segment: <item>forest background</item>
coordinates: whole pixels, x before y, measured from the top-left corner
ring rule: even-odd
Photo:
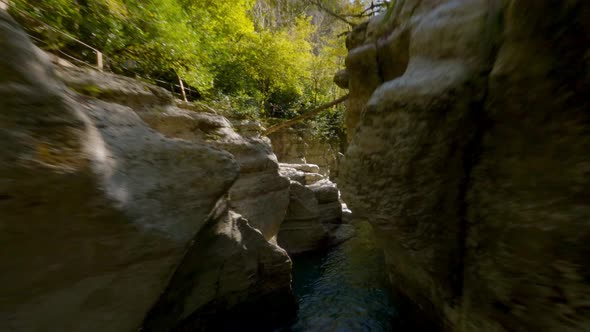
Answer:
[[[57,54],[67,54],[89,61],[96,56],[93,51],[59,32],[63,32],[103,52],[106,69],[115,73],[169,82],[180,80],[196,92],[192,97],[217,109],[232,117],[255,119],[267,124],[291,118],[337,98],[345,93],[332,82],[333,75],[344,66],[346,33],[356,24],[388,5],[390,1],[348,0],[42,0],[10,0],[16,15],[31,36],[45,43],[40,47]],[[305,123],[319,137],[328,141],[343,136],[342,120],[343,106],[339,105]]]

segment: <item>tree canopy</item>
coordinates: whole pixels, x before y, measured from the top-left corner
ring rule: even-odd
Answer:
[[[346,52],[342,34],[352,28],[348,22],[359,22],[371,3],[364,0],[96,0],[12,0],[13,6],[29,15],[20,18],[30,34],[45,42],[42,47],[49,51],[59,52],[89,61],[94,57],[93,50],[86,48],[39,22],[44,22],[100,50],[105,56],[105,61],[109,69],[117,73],[142,76],[170,81],[179,78],[199,91],[202,97],[221,103],[225,101],[233,109],[251,116],[288,118],[296,116],[304,110],[331,101],[344,93],[332,83],[333,74],[342,67]]]

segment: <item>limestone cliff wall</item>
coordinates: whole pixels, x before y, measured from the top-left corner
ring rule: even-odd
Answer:
[[[349,77],[350,99],[346,116],[351,142],[341,167],[340,185],[344,199],[356,214],[371,221],[385,249],[388,273],[392,285],[451,331],[590,331],[590,267],[587,241],[590,237],[590,136],[589,69],[590,3],[584,1],[490,0],[398,0],[393,10],[359,27],[348,36],[347,73]]]
[[[127,78],[75,68],[56,70],[43,52],[34,47],[20,28],[4,11],[0,11],[0,233],[2,272],[0,276],[0,331],[136,331],[142,327],[147,331],[167,331],[177,329],[215,330],[221,327],[232,328],[231,322],[242,327],[268,327],[292,313],[295,305],[290,286],[290,258],[274,242],[289,202],[288,181],[278,175],[278,164],[266,140],[240,137],[225,119],[215,114],[178,108],[165,90]],[[262,322],[252,311],[263,311],[268,315]],[[267,205],[254,205],[252,197],[260,197]]]
[[[273,150],[280,162],[297,164],[304,163],[314,164],[320,167],[320,174],[325,175],[329,175],[332,179],[338,176],[338,167],[341,144],[337,141],[331,142],[324,141],[312,135],[309,128],[287,128],[268,135],[272,143]]]

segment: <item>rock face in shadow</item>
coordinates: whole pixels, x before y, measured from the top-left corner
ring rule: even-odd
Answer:
[[[45,54],[34,47],[19,27],[4,11],[0,12],[0,145],[0,237],[3,272],[0,277],[0,323],[2,331],[136,331],[143,326],[144,330],[169,331],[201,321],[204,330],[215,330],[219,315],[241,318],[244,326],[270,326],[293,312],[295,304],[290,287],[290,261],[284,250],[272,243],[288,205],[288,181],[279,176],[276,160],[265,142],[258,143],[241,138],[216,114],[200,113],[199,121],[190,121],[192,112],[175,107],[173,99],[165,90],[123,77],[79,69],[60,69],[56,74]],[[258,173],[263,180],[250,192],[276,204],[273,213],[261,212],[240,198],[252,173]],[[182,128],[175,135],[160,127],[150,114],[159,113],[171,122],[185,120],[194,130],[189,133]],[[269,319],[263,322],[244,319],[253,309],[268,312]],[[161,311],[161,304],[171,299],[174,304]]]
[[[296,254],[316,250],[327,246],[327,231],[322,225],[319,220],[319,211],[318,202],[313,192],[305,186],[293,180],[291,183],[289,208],[278,237],[278,241],[279,245],[292,254]]]
[[[588,90],[590,86],[588,48],[590,4],[584,1],[557,2],[524,0],[502,1],[451,1],[407,0],[398,2],[392,11],[357,28],[348,38],[349,54],[347,60],[350,94],[347,123],[352,141],[340,169],[339,183],[345,200],[357,216],[371,221],[385,250],[388,272],[392,285],[437,320],[444,329],[451,331],[589,331],[590,268],[586,261],[590,255],[586,243],[590,235],[590,207],[586,201],[590,193],[590,121]]]
[[[319,166],[311,164],[288,164],[280,163],[280,173],[291,180],[290,191],[290,199],[286,215],[278,235],[278,244],[291,254],[299,254],[329,247],[341,243],[354,236],[354,226],[342,223],[343,207],[340,201],[340,193],[335,184],[324,178],[321,174],[315,173],[319,171]]]
[[[172,278],[169,287],[148,316],[144,326],[144,331],[166,331],[171,326],[175,326],[175,331],[220,331],[242,329],[270,331],[280,323],[288,321],[296,307],[291,290],[291,261],[283,249],[267,241],[260,232],[249,225],[247,220],[221,206],[216,222],[210,224],[200,232],[195,240],[194,249],[187,254]],[[258,314],[263,311],[267,315],[263,320]]]

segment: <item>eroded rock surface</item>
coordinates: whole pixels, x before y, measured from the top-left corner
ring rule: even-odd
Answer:
[[[272,150],[268,139],[254,136],[244,137],[236,133],[228,120],[219,115],[201,112],[188,111],[174,107],[147,111],[138,111],[139,115],[153,128],[167,136],[198,142],[204,142],[230,152],[240,164],[240,176],[230,191],[230,199],[229,208],[238,213],[248,220],[251,225],[260,230],[267,240],[274,241],[286,212],[289,199],[289,180],[279,175],[277,159]]]
[[[319,221],[319,212],[318,203],[313,192],[304,185],[292,180],[290,192],[290,201],[286,216],[279,233],[278,240],[279,245],[290,253],[293,254],[316,250],[326,246],[327,234],[326,230]]]
[[[240,171],[239,177],[229,190],[228,210],[241,214],[240,218],[224,218],[225,226],[217,229],[217,233],[198,236],[211,246],[205,255],[199,252],[186,259],[181,269],[177,271],[165,296],[151,314],[147,324],[148,330],[161,331],[162,327],[170,325],[171,316],[184,327],[188,326],[191,331],[197,328],[212,329],[239,327],[263,328],[288,320],[296,307],[290,286],[291,262],[285,251],[276,245],[276,237],[286,214],[289,201],[289,180],[279,175],[278,163],[267,139],[253,136],[244,137],[236,133],[228,120],[216,114],[190,111],[173,107],[137,112],[153,128],[167,136],[208,144],[230,152],[239,163]],[[261,311],[268,313],[269,320],[256,319],[254,313]],[[208,271],[196,286],[189,276],[201,276],[202,271]],[[246,236],[245,231],[251,234],[259,232],[259,236]],[[180,305],[182,313],[176,308]],[[217,240],[218,236],[226,240]]]
[[[278,244],[292,254],[298,254],[310,251],[321,249],[338,244],[354,236],[354,226],[346,224],[342,225],[343,207],[340,201],[340,195],[336,185],[320,174],[314,172],[319,172],[319,166],[311,164],[292,164],[280,163],[281,175],[291,178],[290,200],[286,216],[281,227],[278,238]]]
[[[590,233],[590,206],[581,198],[590,195],[590,159],[588,46],[590,3],[583,1],[558,2],[525,0],[499,1],[429,1],[407,0],[398,2],[389,15],[379,17],[357,28],[348,38],[349,54],[346,62],[350,89],[347,124],[352,141],[340,169],[339,183],[345,200],[357,216],[371,221],[385,250],[389,278],[393,286],[451,331],[590,331],[589,299],[590,294],[587,240]]]
[[[0,11],[0,140],[3,147],[0,153],[0,259],[4,263],[0,289],[0,329],[6,331],[135,331],[139,329],[163,331],[181,329],[198,323],[202,330],[216,330],[221,316],[243,323],[242,327],[268,327],[292,313],[295,305],[290,287],[290,260],[284,251],[273,243],[287,208],[289,182],[278,175],[278,165],[267,141],[243,138],[234,132],[225,119],[205,109],[189,110],[178,108],[170,95],[160,88],[122,77],[73,68],[61,68],[56,74],[45,54],[34,47],[19,27],[4,11]],[[248,194],[274,204],[272,211],[263,211],[265,206],[255,206]],[[245,318],[255,309],[268,313],[264,321]],[[172,299],[173,303],[163,311],[161,305]]]
[[[336,140],[330,142],[322,140],[312,134],[309,129],[299,128],[288,128],[272,133],[269,137],[272,142],[272,148],[279,161],[284,163],[301,164],[311,164],[319,166],[319,171],[312,171],[315,173],[319,173],[334,179],[338,174],[339,152],[342,149],[340,141]]]
[[[148,316],[143,330],[156,332],[169,330],[169,326],[175,326],[177,331],[219,331],[248,329],[264,331],[273,329],[280,323],[288,321],[296,307],[290,286],[291,278],[291,261],[283,249],[265,239],[261,232],[249,225],[247,220],[219,205],[219,213],[215,221],[208,224],[197,236],[194,247],[185,257],[183,262],[176,271],[166,291]],[[264,312],[266,316],[262,320],[259,313]]]

